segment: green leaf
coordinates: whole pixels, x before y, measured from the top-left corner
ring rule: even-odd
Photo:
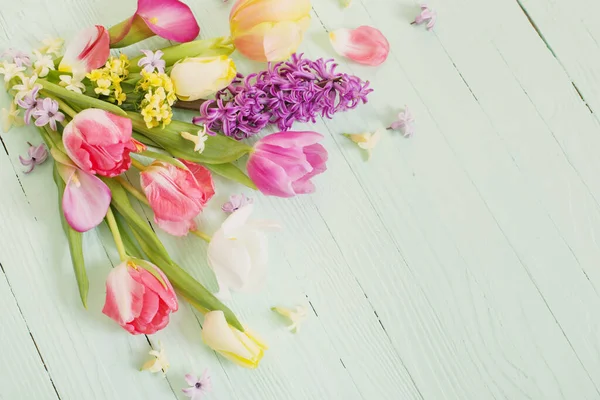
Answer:
[[[202,164],[207,168],[213,172],[226,178],[235,181],[252,189],[256,190],[257,188],[253,181],[240,169],[235,165],[231,163],[226,164]]]
[[[115,180],[102,177],[101,178],[107,185],[111,191],[112,197],[111,203],[123,217],[129,226],[140,235],[141,239],[140,244],[144,250],[142,241],[149,244],[155,253],[157,253],[166,260],[170,259],[167,251],[150,226],[145,219],[140,216],[132,207],[125,189]]]
[[[175,158],[167,154],[146,150],[139,153],[142,156],[150,158],[168,163],[173,165],[178,168],[185,169],[187,168],[182,162]]]
[[[219,310],[223,311],[229,323],[243,332],[243,327],[232,311],[222,303],[209,291],[172,260],[163,245],[145,219],[139,216],[131,206],[126,191],[117,181],[107,178],[100,178],[110,187],[112,194],[112,204],[123,217],[131,229],[140,246],[151,262],[160,268],[167,277],[175,289],[185,297],[192,300],[208,310]]]
[[[186,57],[208,57],[232,54],[235,49],[230,39],[226,37],[217,37],[219,38],[199,40],[180,44],[160,49],[164,52],[162,59],[166,62],[166,66],[171,66],[180,60]],[[143,56],[139,56],[130,60],[131,65],[129,69],[130,73],[136,73],[141,71],[141,67],[137,66],[138,62]]]
[[[113,213],[115,217],[116,222],[121,235],[122,240],[127,253],[131,256],[136,258],[143,259],[144,257],[138,246],[130,234],[130,231],[123,216],[113,207]]]
[[[128,112],[127,115],[132,121],[134,130],[145,136],[162,147],[175,157],[185,159],[194,162],[210,164],[222,164],[231,162],[238,159],[252,151],[252,147],[225,136],[220,135],[208,136],[205,150],[200,154],[194,151],[194,144],[180,136],[181,132],[188,132],[194,135],[202,128],[196,125],[180,121],[174,120],[166,128],[147,128],[142,116],[138,113]]]
[[[64,88],[58,85],[42,79],[35,82],[42,84],[44,90],[67,101],[68,103],[72,103],[78,105],[82,108],[96,108],[104,110],[120,116],[127,116],[126,112],[116,105],[106,102],[102,100],[67,90]]]
[[[54,179],[58,189],[59,199],[59,210],[61,217],[61,222],[69,243],[69,247],[73,266],[79,290],[80,296],[83,305],[87,310],[87,297],[89,289],[89,282],[85,268],[82,240],[83,242],[83,234],[72,229],[68,224],[65,218],[61,207],[63,194],[65,188],[65,184],[58,172],[56,164],[55,164],[53,173]]]

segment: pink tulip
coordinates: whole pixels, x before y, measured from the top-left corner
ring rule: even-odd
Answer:
[[[182,169],[164,162],[156,161],[140,174],[142,187],[155,215],[155,221],[159,227],[174,236],[185,236],[191,230],[196,230],[196,224],[194,220],[202,211],[204,207],[214,194],[214,185],[210,172],[205,168],[197,164],[185,163],[189,169]]]
[[[109,272],[106,283],[106,298],[103,313],[118,323],[126,330],[132,334],[154,334],[168,325],[170,313],[178,310],[178,301],[172,285],[162,271],[151,263],[145,262],[143,266],[138,266],[132,261],[125,261]],[[150,269],[161,277],[165,285],[150,272],[146,268]]]
[[[99,109],[86,109],[77,114],[72,121],[68,123],[63,132],[63,143],[69,156],[79,168],[88,173],[111,177],[117,176],[127,170],[131,163],[130,152],[137,150],[136,143],[132,138],[132,123],[130,119],[118,116]]]
[[[92,229],[101,223],[107,213],[111,200],[111,194],[110,190],[105,183],[95,176],[70,165],[57,164],[58,171],[66,184],[62,200],[62,205],[63,213],[68,224],[75,230],[79,232],[85,232]]]
[[[200,29],[192,12],[187,5],[177,0],[138,0],[136,13],[130,18],[118,24],[110,29],[110,39],[111,47],[115,48],[127,46],[155,35],[178,42],[186,42],[194,40],[199,34]]]
[[[110,39],[108,31],[103,26],[95,25],[79,32],[75,37],[67,46],[63,57],[58,68],[59,71],[75,73],[86,73],[98,68],[104,66],[110,55]]]
[[[351,59],[356,62],[367,65],[374,66],[382,64],[387,58],[389,53],[390,47],[389,43],[383,34],[378,29],[368,26],[361,26],[355,29],[339,29],[330,33],[330,40],[335,51],[339,54]]]
[[[316,189],[310,179],[325,171],[328,154],[325,148],[317,142],[324,137],[316,132],[295,132],[287,131],[269,135],[257,142],[247,164],[248,174],[261,192],[267,195],[282,197],[291,197],[297,194],[313,193]]]

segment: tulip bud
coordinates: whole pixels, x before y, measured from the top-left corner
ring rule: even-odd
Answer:
[[[247,329],[242,332],[228,325],[226,320],[222,311],[210,311],[205,316],[202,332],[202,338],[205,344],[231,361],[245,368],[257,368],[259,363],[264,355],[264,351],[268,348],[266,344],[253,334]]]
[[[326,169],[326,163],[328,156],[326,149],[318,143],[324,136],[314,132],[300,132],[286,131],[269,135],[263,138],[256,143],[247,163],[248,174],[261,192],[266,195],[282,197],[292,197],[298,194],[311,193],[315,191],[315,187],[311,180],[314,176],[323,173]]]
[[[311,7],[310,0],[265,0],[261,1],[249,0],[238,0],[231,11],[230,16],[230,28],[236,49],[249,58],[256,61],[280,61],[289,58],[296,50],[302,41],[304,33],[310,24],[310,15]]]
[[[178,98],[183,101],[192,101],[207,97],[226,87],[232,82],[236,75],[236,70],[234,62],[229,57],[224,56],[209,57],[187,58],[174,65],[170,77],[174,85],[175,92]]]
[[[131,260],[122,263],[110,272],[106,282],[106,298],[103,313],[118,323],[126,330],[132,334],[152,334],[162,329],[168,324],[170,313],[178,310],[178,302],[173,288],[164,273],[151,263],[139,260],[135,262]],[[135,265],[139,262],[144,265]],[[158,275],[162,280],[157,279]]]

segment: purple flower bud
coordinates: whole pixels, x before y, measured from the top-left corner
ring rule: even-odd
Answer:
[[[41,144],[37,146],[34,146],[29,143],[28,156],[27,158],[20,156],[19,155],[19,159],[22,165],[30,168],[25,171],[26,174],[32,172],[37,164],[39,165],[46,161],[48,156],[48,152],[44,144]]]

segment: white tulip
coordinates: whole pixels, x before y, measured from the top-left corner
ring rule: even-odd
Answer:
[[[187,58],[175,64],[170,74],[177,97],[183,101],[192,101],[207,97],[228,86],[236,76],[236,68],[234,63],[228,56],[222,56]]]
[[[264,232],[266,230],[280,227],[275,223],[266,221],[253,221],[249,219],[253,211],[253,204],[248,204],[231,214],[223,223],[220,228],[212,237],[207,251],[208,263],[215,273],[220,290],[217,296],[223,299],[229,298],[229,289],[237,292],[250,293],[256,293],[262,289],[266,280],[268,257],[268,240]]]
[[[259,363],[264,355],[264,351],[269,347],[257,336],[247,329],[242,332],[230,326],[227,322],[223,312],[218,310],[209,312],[205,316],[202,332],[202,339],[206,345],[231,361],[245,368],[257,368]]]

